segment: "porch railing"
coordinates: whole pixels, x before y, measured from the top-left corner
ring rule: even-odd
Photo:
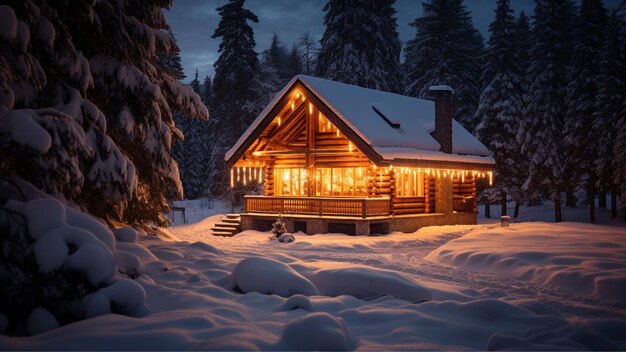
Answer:
[[[385,216],[390,214],[390,202],[389,198],[330,198],[308,197],[288,197],[260,196],[248,195],[244,197],[244,211],[247,213],[269,213],[292,214],[310,215],[327,216],[339,216],[358,217],[365,218],[373,216]]]

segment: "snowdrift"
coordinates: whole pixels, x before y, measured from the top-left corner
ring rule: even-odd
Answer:
[[[536,223],[515,224],[508,228],[497,228],[475,232],[449,242],[431,252],[426,258],[431,261],[477,271],[509,275],[521,280],[547,285],[576,294],[592,296],[626,305],[626,232],[625,228],[572,223]]]

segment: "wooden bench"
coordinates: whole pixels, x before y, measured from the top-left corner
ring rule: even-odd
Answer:
[[[186,218],[185,214],[186,208],[184,207],[171,207],[172,215],[172,220],[175,220],[175,212],[179,212],[182,213],[182,217],[185,224],[186,224]]]

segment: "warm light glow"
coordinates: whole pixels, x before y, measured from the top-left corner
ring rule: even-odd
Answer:
[[[293,111],[295,109],[295,105],[294,102],[291,102],[291,110]]]
[[[231,168],[230,173],[230,187],[233,188],[234,186],[234,169]]]
[[[340,135],[340,133],[339,129],[336,129],[336,136],[339,137]]]
[[[352,153],[353,147],[352,149],[352,144],[353,143],[349,142],[349,148],[348,148],[350,153],[351,151]]]
[[[309,103],[309,114],[312,115],[313,113],[313,104]]]
[[[489,180],[489,184],[490,186],[493,185],[493,176],[491,171],[488,172]]]
[[[281,126],[281,116],[278,116],[277,122],[278,126]]]
[[[302,102],[304,102],[306,100],[303,94],[302,98]]]

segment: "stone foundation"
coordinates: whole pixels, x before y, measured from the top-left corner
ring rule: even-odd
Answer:
[[[409,233],[413,232],[422,227],[431,226],[451,225],[468,224],[477,224],[477,213],[457,213],[445,214],[435,213],[433,214],[426,214],[414,216],[396,217],[391,220],[391,231],[396,231]]]
[[[302,222],[306,223],[306,232],[309,234],[321,234],[329,232],[329,224],[344,224],[354,228],[354,235],[370,235],[372,226],[377,224],[377,228],[388,227],[389,231],[413,232],[422,227],[442,225],[471,224],[477,224],[477,214],[473,213],[453,213],[447,214],[436,213],[432,214],[407,215],[396,217],[383,217],[367,219],[353,219],[342,217],[293,216],[282,215],[288,232],[295,232],[295,222]],[[271,224],[277,219],[278,215],[270,214],[241,214],[241,226],[242,230],[254,230],[267,231],[271,229]]]

